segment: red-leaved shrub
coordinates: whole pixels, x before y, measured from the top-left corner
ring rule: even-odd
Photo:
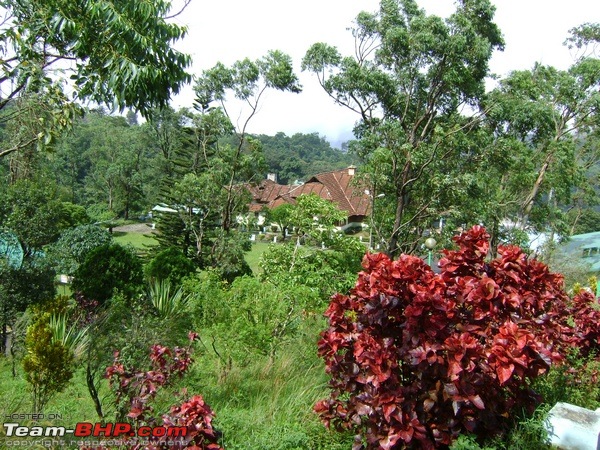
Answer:
[[[330,375],[330,397],[317,403],[315,410],[327,426],[353,430],[358,434],[354,448],[383,449],[414,447],[429,449],[452,443],[460,433],[469,432],[484,436],[503,433],[514,410],[532,409],[542,400],[530,388],[531,380],[547,372],[551,364],[560,363],[567,348],[577,346],[587,353],[598,343],[600,312],[594,295],[585,292],[571,300],[563,290],[563,276],[551,273],[543,263],[529,258],[516,246],[500,247],[498,258],[488,261],[489,237],[483,227],[476,226],[454,239],[459,248],[455,251],[445,250],[439,265],[442,273],[436,274],[418,257],[403,255],[393,262],[384,254],[367,254],[357,282],[348,295],[335,294],[325,314],[329,321],[329,328],[321,334],[318,350]]]
[[[124,414],[131,423],[134,430],[139,430],[141,426],[162,427],[167,431],[161,436],[154,436],[143,439],[137,439],[134,431],[129,435],[119,436],[120,448],[131,450],[177,450],[181,449],[198,450],[223,450],[218,442],[219,434],[212,426],[214,413],[201,396],[196,395],[178,405],[171,406],[169,414],[163,414],[160,420],[155,416],[152,403],[159,389],[167,387],[175,377],[183,376],[193,362],[190,354],[191,348],[176,347],[172,349],[156,344],[151,346],[150,357],[151,369],[146,371],[130,368],[126,368],[119,358],[120,353],[116,352],[113,364],[106,369],[106,376],[116,395],[117,408]],[[89,450],[93,449],[108,450],[108,447],[95,445],[91,448],[85,444],[80,446],[80,450]],[[197,340],[198,334],[191,331],[188,336],[191,342]],[[181,427],[185,427],[185,434],[180,434]],[[178,429],[175,435],[168,431]],[[186,395],[185,389],[179,396]]]

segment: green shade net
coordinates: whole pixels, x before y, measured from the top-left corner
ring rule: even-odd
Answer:
[[[0,230],[0,261],[2,260],[12,267],[17,269],[20,268],[23,260],[24,252],[15,234],[8,231],[4,231]]]

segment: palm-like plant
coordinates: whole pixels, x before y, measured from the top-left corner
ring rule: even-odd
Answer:
[[[161,280],[155,280],[150,285],[148,295],[158,313],[161,318],[169,318],[179,314],[185,310],[189,299],[189,295],[184,295],[182,287],[176,290],[173,290],[169,281],[165,279]]]
[[[64,347],[72,352],[75,359],[79,359],[86,351],[90,341],[90,337],[88,331],[89,327],[80,328],[75,324],[68,325],[67,318],[64,314],[52,315],[50,316],[48,325],[52,331],[54,342],[61,342]]]

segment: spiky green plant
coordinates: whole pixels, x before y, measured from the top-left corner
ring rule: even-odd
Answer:
[[[88,330],[88,327],[80,328],[75,324],[67,325],[67,317],[63,314],[54,314],[50,316],[48,324],[52,332],[52,338],[54,342],[60,342],[64,347],[72,352],[75,359],[79,359],[86,351],[90,341]]]
[[[165,279],[161,280],[156,280],[150,284],[148,295],[160,317],[166,319],[182,313],[185,309],[189,299],[189,295],[184,295],[183,290],[181,287],[173,292],[173,290],[169,281]]]

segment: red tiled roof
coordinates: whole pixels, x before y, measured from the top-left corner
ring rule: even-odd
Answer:
[[[285,203],[290,203],[294,204],[300,195],[314,193],[325,199],[336,203],[340,209],[346,211],[349,216],[368,216],[371,201],[369,196],[364,193],[364,188],[352,185],[353,176],[348,168],[318,174],[312,177],[305,183],[301,185],[280,185],[270,180],[263,180],[258,186],[248,187],[253,199],[250,207],[250,211],[259,211],[264,207],[273,208]]]

